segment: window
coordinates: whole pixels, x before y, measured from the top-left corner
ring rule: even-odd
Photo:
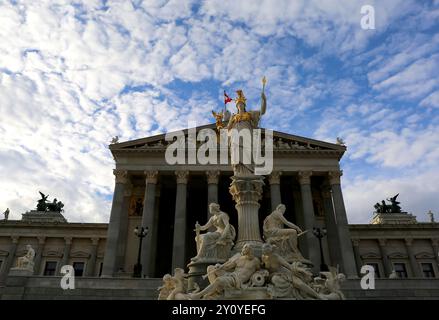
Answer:
[[[425,278],[433,278],[435,277],[432,263],[421,263],[422,271]]]
[[[54,276],[56,272],[57,262],[55,261],[46,261],[45,266],[44,272],[44,276]]]
[[[394,269],[399,278],[406,278],[408,277],[406,268],[404,263],[394,263]]]
[[[84,262],[75,262],[74,261],[73,266],[75,273],[75,277],[82,277],[84,272]]]
[[[375,278],[380,278],[380,273],[378,263],[367,263],[367,265],[369,265],[373,267],[374,269],[375,274]]]
[[[100,263],[99,272],[99,278],[102,274],[103,264],[103,262]]]
[[[3,262],[4,261],[0,260],[0,272],[2,270],[2,266]]]

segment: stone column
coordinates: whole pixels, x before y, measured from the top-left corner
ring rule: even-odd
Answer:
[[[439,267],[439,238],[434,238],[430,240],[432,241],[431,242],[433,251],[433,255],[436,257],[436,261],[437,261]]]
[[[120,219],[120,227],[118,239],[117,251],[115,268],[115,272],[118,272],[120,268],[125,271],[124,268],[125,261],[126,249],[128,234],[128,215],[130,203],[133,187],[131,183],[127,181],[125,185],[124,191],[124,195],[122,209],[122,213]]]
[[[154,232],[151,240],[153,244],[152,249],[152,253],[150,254],[154,257],[152,265],[151,273],[151,277],[155,277],[158,271],[158,276],[162,276],[162,274],[160,274],[160,270],[156,270],[156,267],[157,253],[159,249],[158,246],[159,236],[158,232],[155,232]],[[158,231],[159,222],[160,204],[160,196],[161,192],[160,189],[160,185],[156,185],[156,197],[154,211],[154,218],[153,225],[155,226],[156,230],[157,231]]]
[[[271,210],[274,211],[278,205],[282,203],[281,197],[280,184],[280,177],[282,173],[281,171],[273,171],[269,177],[268,178],[270,186],[271,206]]]
[[[359,248],[360,240],[361,239],[352,239],[352,245],[353,245],[355,261],[356,261],[357,272],[360,276],[361,272],[361,268],[363,264],[361,257]]]
[[[91,238],[92,245],[91,246],[90,258],[87,264],[86,275],[86,276],[91,277],[93,277],[95,274],[95,267],[96,263],[98,246],[100,238]]]
[[[115,176],[115,188],[113,198],[112,207],[110,215],[110,220],[107,233],[105,254],[103,264],[102,273],[102,277],[112,277],[116,271],[117,253],[120,232],[120,228],[123,212],[123,204],[125,185],[127,182],[127,171],[116,169],[113,172]]]
[[[313,234],[313,228],[316,226],[315,221],[315,217],[312,198],[311,183],[311,178],[312,172],[308,171],[309,172],[299,172],[298,174],[301,192],[303,212],[303,219],[304,227],[303,231],[307,230],[308,232],[303,236],[301,240],[305,240],[304,253],[305,258],[307,258],[313,263],[315,272],[319,270],[320,261],[319,246],[317,238]]]
[[[330,256],[331,260],[331,264],[334,266],[342,264],[342,260],[340,251],[340,247],[337,227],[334,210],[333,209],[332,197],[331,195],[330,186],[322,186],[322,193],[323,203],[325,214],[325,222],[327,230],[327,238],[329,249]]]
[[[384,267],[385,277],[388,278],[391,273],[393,269],[393,265],[392,267],[390,260],[388,258],[388,254],[386,246],[387,242],[387,240],[385,239],[378,239],[379,248],[380,250],[380,254],[381,254]]]
[[[41,268],[42,253],[43,253],[45,241],[46,238],[44,236],[40,236],[39,238],[38,236],[38,246],[36,249],[34,264],[34,275],[39,275]]]
[[[208,200],[207,202],[208,206],[212,203],[218,203],[218,184],[219,180],[220,172],[219,170],[209,170],[211,171],[206,171],[208,187]],[[207,219],[206,221],[210,220],[211,215],[208,209]]]
[[[141,256],[142,272],[145,277],[152,277],[154,272],[155,258],[153,255],[153,247],[157,245],[152,241],[158,237],[156,237],[158,230],[157,231],[158,226],[154,224],[154,219],[156,192],[156,188],[158,176],[158,171],[144,171],[145,177],[145,185],[144,203],[142,219],[142,226],[149,230],[145,238],[143,239]]]
[[[65,237],[64,239],[65,241],[65,245],[62,258],[60,263],[57,267],[57,274],[60,274],[60,271],[63,265],[68,265],[69,261],[70,254],[72,241],[72,237]]]
[[[358,277],[352,245],[351,240],[347,218],[340,182],[340,178],[342,174],[342,171],[334,171],[328,173],[330,185],[331,185],[332,196],[335,214],[337,228],[339,240],[340,250],[341,255],[343,263],[343,272],[349,277]]]
[[[8,255],[7,259],[2,267],[0,271],[2,271],[0,274],[0,285],[4,285],[10,269],[13,265],[15,257],[18,244],[19,237],[17,236],[12,236],[11,238],[12,242],[10,246],[8,251]]]
[[[405,244],[406,248],[409,258],[412,271],[413,275],[413,277],[420,278],[422,278],[422,274],[418,262],[417,264],[416,258],[414,254],[412,245],[413,241],[413,239],[409,238],[405,238]]]
[[[186,238],[186,208],[187,186],[189,171],[175,171],[177,178],[176,207],[175,208],[174,232],[173,243],[172,266],[172,270],[178,267],[184,269],[186,264],[185,258]]]
[[[262,190],[264,183],[262,177],[256,176],[242,177],[236,176],[232,176],[232,182],[230,186],[229,191],[233,199],[236,203],[235,207],[238,214],[238,234],[234,250],[239,251],[247,243],[253,245],[257,252],[258,252],[262,244],[259,227],[259,219],[258,210],[260,206],[259,201],[262,196]]]

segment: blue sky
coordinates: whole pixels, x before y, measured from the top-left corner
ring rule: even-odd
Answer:
[[[258,105],[262,76],[267,75],[268,114],[263,118],[263,127],[332,142],[339,136],[347,142],[348,150],[343,159],[343,187],[349,222],[366,224],[371,218],[374,203],[399,192],[403,208],[425,221],[427,211],[439,212],[438,192],[439,164],[439,1],[384,0],[380,1],[327,0],[323,1],[230,1],[91,1],[0,1],[0,140],[0,210],[11,208],[11,218],[19,219],[21,213],[34,207],[40,190],[66,202],[66,217],[71,221],[106,222],[109,216],[114,180],[111,170],[115,165],[107,146],[114,135],[124,141],[186,127],[189,120],[201,125],[212,122],[210,110],[222,108],[222,93],[225,88],[230,93],[244,88],[250,108]],[[375,10],[376,30],[363,30],[360,26],[362,5],[372,5]]]

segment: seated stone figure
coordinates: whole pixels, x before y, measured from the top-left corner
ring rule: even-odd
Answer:
[[[260,269],[260,262],[259,258],[255,257],[253,253],[253,250],[249,244],[245,244],[242,249],[241,253],[235,255],[223,264],[215,266],[209,266],[207,270],[210,283],[205,289],[200,292],[190,295],[191,299],[201,299],[199,298],[208,299],[217,298],[224,293],[224,289],[241,289],[251,278],[254,273]]]
[[[338,273],[337,269],[333,267],[329,267],[330,272],[320,272],[320,276],[314,279],[318,285],[316,286],[319,293],[324,299],[331,300],[345,300],[345,297],[341,290],[341,286],[340,283],[346,279],[345,275],[342,273]]]
[[[27,251],[25,255],[17,259],[17,263],[16,268],[27,269],[34,271],[33,270],[34,266],[34,262],[35,252],[31,245],[26,245],[26,249]]]
[[[235,229],[229,222],[229,217],[226,213],[221,211],[219,205],[215,203],[211,203],[209,206],[209,210],[212,216],[206,224],[202,226],[197,223],[195,226],[197,250],[197,256],[191,259],[193,261],[197,261],[201,259],[205,259],[209,260],[209,258],[227,260],[230,254],[230,251],[233,246],[233,241],[236,235]],[[212,227],[216,229],[201,235],[199,232],[207,230]]]
[[[304,259],[297,246],[298,236],[302,231],[299,227],[289,221],[283,216],[286,209],[285,205],[279,204],[273,212],[265,218],[263,225],[263,232],[266,242],[276,246],[280,255],[284,257],[289,262],[297,261],[308,262],[308,260]],[[283,226],[289,227],[287,229]]]
[[[270,284],[269,287],[270,294],[274,297],[278,298],[282,298],[286,297],[300,299],[323,299],[311,286],[312,276],[300,262],[294,262],[293,264],[289,264],[282,256],[274,252],[274,247],[270,244],[267,243],[262,246],[262,257],[261,257],[263,266],[269,273]]]

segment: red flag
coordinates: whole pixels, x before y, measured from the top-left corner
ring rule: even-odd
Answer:
[[[224,104],[226,104],[232,101],[234,100],[228,96],[225,91],[224,89]]]

